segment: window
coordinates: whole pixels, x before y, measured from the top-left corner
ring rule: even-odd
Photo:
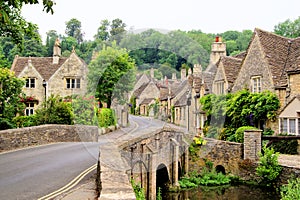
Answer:
[[[26,81],[25,87],[28,88],[35,88],[35,78],[27,78]]]
[[[297,133],[300,134],[300,118],[281,118],[280,121],[280,132],[283,133],[287,133],[292,135],[296,135]]]
[[[255,76],[257,77],[252,77],[252,91],[253,93],[257,93],[261,92],[261,77],[259,76]]]
[[[30,102],[31,103],[26,103],[25,115],[28,116],[35,114],[34,113],[34,103]]]
[[[218,81],[220,82],[216,82],[216,94],[224,94],[225,93],[224,88],[224,81]]]
[[[80,88],[80,79],[68,78],[66,80],[66,87],[69,89]]]

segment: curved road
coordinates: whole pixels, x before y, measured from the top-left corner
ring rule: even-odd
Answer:
[[[0,199],[11,200],[20,200],[37,199],[55,191],[66,185],[82,172],[98,162],[99,146],[127,136],[134,137],[142,133],[144,129],[148,129],[161,127],[165,125],[163,122],[149,118],[130,116],[130,126],[114,132],[101,136],[98,143],[60,143],[41,146],[23,149],[17,151],[0,154]]]

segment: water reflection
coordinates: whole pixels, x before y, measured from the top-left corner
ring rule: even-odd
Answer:
[[[280,200],[280,195],[274,191],[270,191],[270,189],[242,185],[240,186],[232,186],[210,187],[199,187],[195,189],[183,191],[179,193],[169,193],[165,195],[163,199],[170,200]]]

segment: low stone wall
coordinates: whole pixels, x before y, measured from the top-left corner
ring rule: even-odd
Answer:
[[[98,132],[98,127],[94,126],[76,125],[41,125],[43,126],[25,127],[27,128],[12,129],[4,130],[0,131],[0,152],[12,150],[16,149],[35,145],[39,145],[51,143],[62,142],[97,142],[99,133]]]

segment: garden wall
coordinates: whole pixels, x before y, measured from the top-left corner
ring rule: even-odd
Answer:
[[[25,127],[27,128],[12,129],[4,130],[0,131],[0,152],[18,149],[18,148],[22,148],[35,145],[39,145],[51,143],[64,142],[97,142],[99,133],[98,132],[98,126],[73,125],[41,125],[43,126]]]

